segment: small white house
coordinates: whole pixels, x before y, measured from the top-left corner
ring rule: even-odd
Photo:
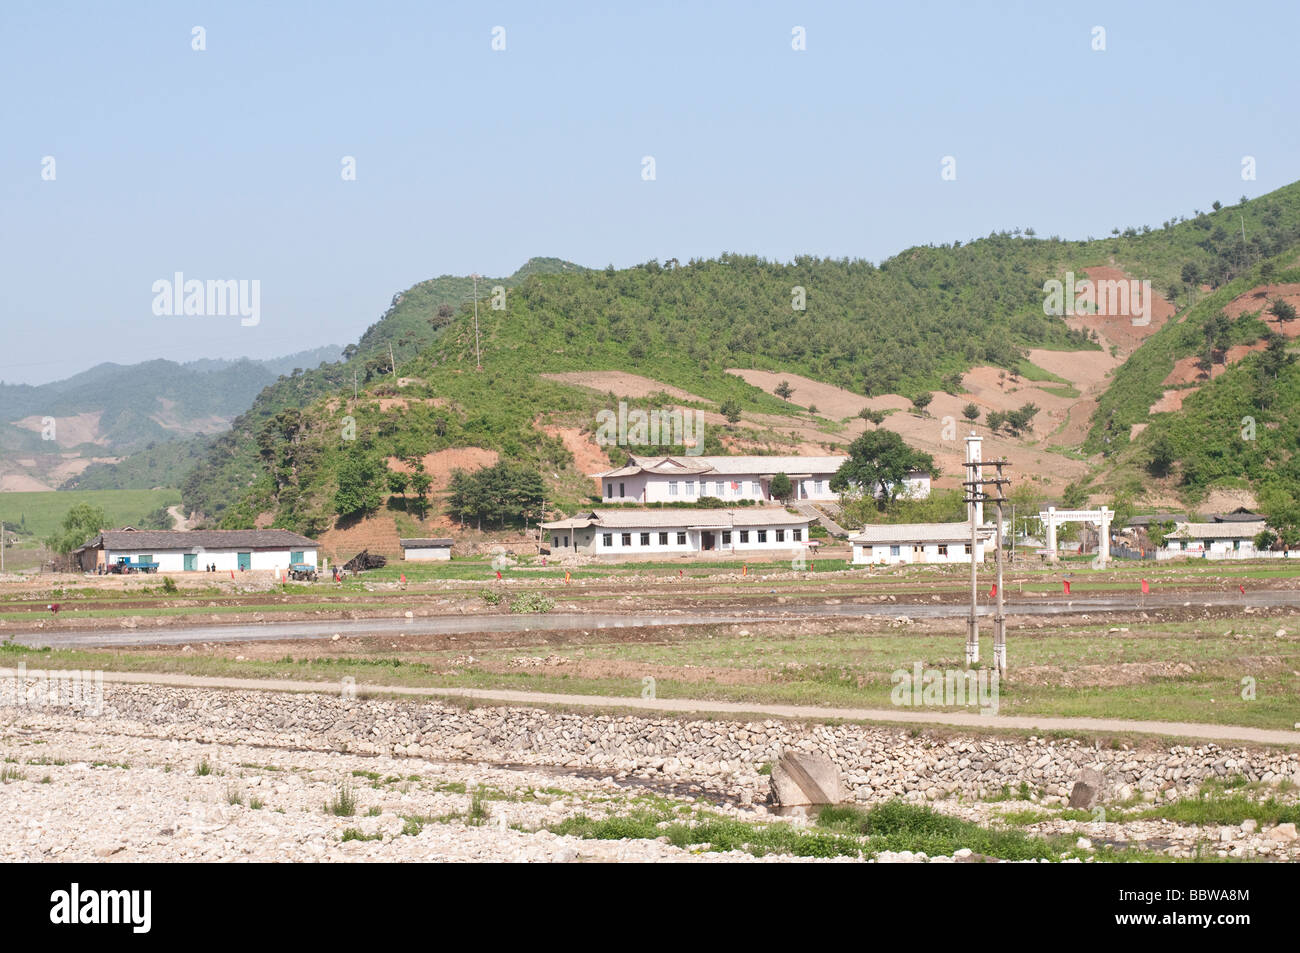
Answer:
[[[71,554],[84,571],[97,572],[128,560],[131,564],[154,563],[160,573],[201,572],[211,565],[219,571],[287,570],[291,564],[317,565],[318,544],[312,540],[284,529],[237,530],[157,531],[128,529],[105,530]]]
[[[588,475],[600,481],[602,499],[607,502],[693,502],[702,497],[712,497],[726,501],[743,499],[758,502],[773,502],[770,485],[776,474],[785,474],[792,483],[791,501],[834,501],[839,495],[830,489],[830,480],[848,457],[839,456],[722,456],[636,457],[626,466]],[[930,474],[915,470],[905,477],[901,495],[919,500],[928,497],[930,490]]]
[[[728,509],[669,508],[648,510],[628,509],[603,509],[586,511],[568,519],[541,524],[553,553],[574,552],[597,556],[625,556],[684,555],[708,552],[742,555],[777,554],[807,548],[810,517],[790,513],[783,507],[755,507]]]
[[[970,563],[971,531],[969,522],[902,524],[874,524],[849,537],[852,547],[854,564],[877,565],[924,563]],[[992,528],[982,526],[977,533],[975,556],[977,561],[983,561],[993,532]]]
[[[451,548],[454,541],[450,538],[401,538],[400,543],[403,550],[403,558],[408,561],[448,561],[451,557]]]
[[[1274,557],[1275,553],[1256,551],[1253,539],[1267,527],[1263,520],[1252,522],[1179,523],[1172,534],[1167,535],[1163,546],[1157,553],[1157,558],[1166,559],[1179,557],[1228,558]]]

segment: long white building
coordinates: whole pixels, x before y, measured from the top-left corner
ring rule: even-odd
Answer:
[[[830,489],[830,480],[848,457],[840,456],[730,456],[634,457],[629,465],[588,475],[601,482],[601,498],[607,502],[692,502],[702,497],[714,497],[725,501],[745,499],[757,502],[773,502],[770,485],[775,475],[783,473],[790,479],[793,490],[790,500],[833,501],[839,496]],[[915,470],[907,476],[901,495],[919,499],[928,497],[930,490],[930,474]]]
[[[674,508],[645,510],[631,509],[601,509],[586,511],[567,519],[541,524],[553,553],[573,552],[596,556],[684,555],[705,552],[735,553],[739,555],[788,552],[807,548],[810,518],[789,512],[782,507],[754,507],[730,509]]]
[[[856,564],[969,563],[971,558],[971,531],[969,522],[904,524],[871,524],[849,537],[853,553],[852,562]],[[978,529],[975,551],[976,561],[983,561],[993,530],[990,526]]]
[[[84,571],[93,572],[128,559],[132,564],[157,563],[159,572],[201,572],[209,565],[215,565],[218,571],[263,570],[285,570],[293,563],[317,565],[318,543],[285,529],[239,530],[156,531],[127,529],[105,530],[72,553]]]

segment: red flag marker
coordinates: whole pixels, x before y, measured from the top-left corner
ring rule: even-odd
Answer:
[[[1239,585],[1239,591],[1243,596],[1245,593],[1244,585]]]
[[[571,580],[571,576],[569,571],[565,571],[565,583],[566,585],[570,584]]]
[[[997,595],[997,586],[995,582],[990,589],[989,596],[991,598],[995,598]]]
[[[1067,579],[1063,581],[1064,593],[1066,595],[1071,595],[1070,583]]]
[[[403,584],[407,583],[406,582],[406,578],[404,574],[404,573],[400,575],[400,582]]]
[[[230,572],[231,579],[234,580],[235,578],[234,572],[232,569]]]
[[[1141,592],[1145,595],[1149,593],[1149,584],[1147,579],[1141,579]]]
[[[502,574],[500,570],[496,570],[496,576],[497,580],[501,580],[502,578]]]

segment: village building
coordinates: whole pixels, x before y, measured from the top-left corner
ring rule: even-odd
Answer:
[[[747,507],[734,509],[703,509],[671,508],[648,510],[624,509],[601,509],[585,511],[570,518],[541,524],[553,553],[575,553],[604,557],[659,555],[688,555],[711,552],[741,555],[762,555],[805,550],[808,544],[810,517],[791,513],[782,507]]]
[[[451,548],[454,541],[450,538],[401,538],[400,542],[403,552],[403,558],[408,561],[447,561],[451,559]]]
[[[1247,523],[1265,521],[1266,515],[1252,511],[1245,507],[1239,507],[1228,513],[1213,514],[1210,519],[1216,523]]]
[[[601,498],[608,503],[692,502],[703,497],[712,497],[726,501],[741,500],[766,503],[775,501],[770,488],[772,479],[778,474],[786,474],[792,485],[791,501],[835,501],[839,495],[830,489],[830,480],[848,457],[839,456],[727,456],[633,457],[632,462],[624,466],[588,475],[601,482]],[[914,471],[907,475],[899,495],[919,499],[928,498],[930,491],[930,473]]]
[[[971,526],[969,522],[946,523],[873,524],[850,536],[853,564],[882,565],[925,563],[969,563],[971,558]],[[975,556],[977,561],[984,561],[993,530],[990,526],[981,526],[977,533]]]
[[[214,565],[218,571],[267,570],[287,570],[291,564],[317,565],[318,544],[312,540],[284,529],[161,531],[126,529],[106,530],[71,553],[73,559],[83,571],[97,572],[121,563],[156,566],[156,572],[201,572]]]
[[[1256,550],[1254,543],[1254,538],[1267,527],[1263,519],[1249,522],[1235,521],[1204,523],[1180,522],[1173,532],[1165,537],[1164,545],[1157,552],[1157,559],[1167,559],[1181,557],[1223,558],[1267,558],[1286,555],[1282,552]]]

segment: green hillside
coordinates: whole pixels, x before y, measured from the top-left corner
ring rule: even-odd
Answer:
[[[405,407],[383,411],[375,398],[397,395],[384,356],[367,358],[360,344],[349,360],[362,362],[363,401],[321,400],[326,395],[351,397],[351,371],[314,383],[294,403],[265,395],[232,433],[220,439],[185,485],[185,501],[230,526],[249,525],[258,512],[272,511],[281,525],[316,532],[333,522],[332,500],[340,464],[393,456],[411,458],[446,447],[478,446],[545,470],[556,487],[564,485],[568,453],[533,426],[538,413],[586,425],[611,398],[539,378],[544,372],[618,370],[637,373],[697,394],[716,406],[726,399],[749,411],[794,413],[795,409],[724,372],[735,365],[801,374],[869,395],[929,392],[975,364],[1021,368],[1026,347],[1078,349],[1097,345],[1043,310],[1045,280],[1103,265],[1118,266],[1187,304],[1203,283],[1219,289],[1196,303],[1186,323],[1170,324],[1137,350],[1096,416],[1089,451],[1114,450],[1105,440],[1145,413],[1147,395],[1195,342],[1206,314],[1255,282],[1267,255],[1279,260],[1300,241],[1300,185],[1267,196],[1153,228],[1124,229],[1108,239],[1080,242],[1036,238],[1031,231],[1002,232],[965,244],[912,248],[884,262],[803,258],[784,264],[738,255],[662,265],[655,260],[633,268],[533,274],[511,288],[504,311],[479,305],[479,331],[484,370],[474,372],[474,328],[466,305],[448,316],[438,296],[449,297],[449,278],[424,283],[397,297],[391,310],[363,339],[395,341],[399,376],[417,379],[399,390]],[[1262,326],[1245,317],[1226,331],[1229,344],[1253,341]],[[356,440],[340,439],[348,414],[356,420]],[[806,309],[791,307],[801,287]]]
[[[474,283],[471,277],[445,275],[419,284],[395,296],[384,315],[366,330],[357,343],[344,348],[342,360],[282,378],[261,391],[249,407],[246,401],[232,427],[212,443],[200,464],[192,469],[182,488],[187,509],[217,518],[251,486],[261,471],[256,444],[257,433],[267,420],[287,409],[305,407],[324,395],[351,393],[354,386],[364,388],[391,373],[390,349],[400,369],[431,343],[454,318],[457,309],[473,299]],[[511,288],[533,275],[584,271],[579,266],[554,258],[532,258],[508,278],[478,278],[479,300],[486,301],[495,285]]]
[[[1181,312],[1144,343],[1116,372],[1113,382],[1100,401],[1085,448],[1088,452],[1117,453],[1128,443],[1131,425],[1151,421],[1148,411],[1165,390],[1164,382],[1180,359],[1203,356],[1214,363],[1222,363],[1224,350],[1235,345],[1255,343],[1265,336],[1267,329],[1257,313],[1247,313],[1234,320],[1223,321],[1218,317],[1229,302],[1256,287],[1273,282],[1300,282],[1300,269],[1280,267],[1285,260],[1294,263],[1300,252],[1299,240],[1277,258],[1266,260],[1249,272],[1228,282]],[[1267,306],[1268,301],[1260,301],[1260,310]]]

